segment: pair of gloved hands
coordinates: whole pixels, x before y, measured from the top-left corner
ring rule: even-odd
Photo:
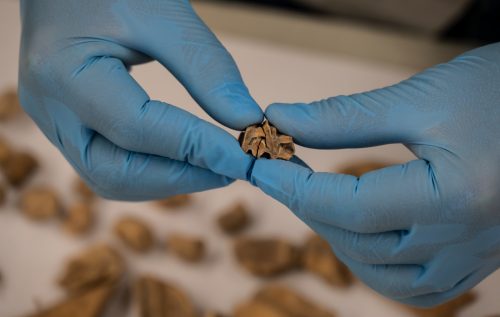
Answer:
[[[95,191],[105,197],[114,199],[145,200],[225,186],[237,179],[248,180],[285,205],[329,242],[337,254],[361,280],[382,294],[405,303],[420,306],[432,306],[450,299],[471,288],[500,266],[500,43],[471,51],[446,64],[436,66],[394,86],[349,96],[339,96],[311,104],[271,105],[265,112],[266,118],[284,133],[293,136],[297,143],[307,147],[327,149],[364,147],[392,143],[403,143],[420,159],[369,173],[360,178],[332,173],[316,173],[306,167],[286,161],[256,160],[242,152],[237,141],[227,132],[175,106],[151,99],[129,74],[128,67],[153,60],[159,61],[181,82],[201,107],[216,120],[230,128],[239,130],[263,120],[264,114],[249,93],[231,56],[196,14],[187,0],[23,0],[21,4],[23,33],[21,45],[19,91],[23,107],[50,140]]]

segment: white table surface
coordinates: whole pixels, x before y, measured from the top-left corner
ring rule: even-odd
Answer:
[[[159,250],[140,257],[125,251],[131,277],[145,272],[156,274],[180,285],[192,296],[199,307],[229,312],[234,305],[248,298],[263,283],[243,272],[235,263],[230,252],[230,242],[214,227],[214,217],[223,208],[238,200],[246,201],[257,221],[247,233],[285,237],[299,244],[310,231],[285,208],[246,183],[238,182],[227,188],[196,194],[194,204],[179,214],[166,214],[159,211],[150,203],[129,203],[102,201],[97,206],[99,213],[98,225],[93,233],[85,239],[70,238],[61,231],[57,223],[35,224],[25,219],[15,208],[17,195],[10,195],[9,204],[0,210],[0,270],[4,278],[0,288],[0,316],[6,317],[23,315],[41,306],[49,305],[63,296],[55,281],[67,258],[92,241],[116,241],[109,231],[116,219],[125,214],[133,214],[144,218],[153,228],[159,239],[172,231],[191,233],[203,236],[208,240],[209,260],[200,265],[185,265],[171,255]],[[394,83],[410,75],[413,70],[393,67],[332,55],[324,55],[304,50],[295,50],[243,38],[219,35],[234,56],[254,96],[263,107],[274,101],[306,101],[343,93],[351,93]],[[308,274],[292,273],[276,280],[297,289],[337,312],[340,317],[412,317],[404,309],[374,293],[359,283],[347,290],[334,289]],[[48,184],[59,190],[65,202],[70,202],[73,196],[69,188],[75,177],[71,168],[27,118],[21,118],[9,123],[1,123],[0,132],[19,148],[28,149],[36,154],[44,166],[30,184]],[[374,148],[355,150],[321,151],[299,149],[300,156],[317,170],[328,171],[353,161],[370,159],[394,163],[412,159],[412,155],[400,144]],[[0,90],[16,84],[18,43],[20,34],[17,3],[3,0],[0,4]],[[153,63],[134,69],[133,74],[152,96],[183,107],[204,118],[209,119],[194,103],[178,83],[159,64]],[[463,311],[460,317],[480,317],[500,312],[500,270],[475,288],[480,300]],[[116,316],[134,316],[130,311]]]

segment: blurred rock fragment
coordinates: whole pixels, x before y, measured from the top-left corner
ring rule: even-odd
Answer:
[[[244,230],[249,225],[251,221],[249,213],[247,209],[244,204],[240,202],[232,206],[228,209],[222,212],[217,219],[217,223],[220,229],[227,234],[231,235],[236,234]]]
[[[12,151],[11,147],[7,141],[2,137],[0,137],[0,167],[6,166],[5,165],[8,160],[10,155],[11,155]]]
[[[192,199],[191,195],[185,194],[182,194],[174,196],[165,199],[159,200],[156,203],[157,205],[165,210],[173,211],[174,210],[187,206],[192,203]]]
[[[123,259],[116,250],[106,245],[96,245],[90,247],[84,251],[69,260],[59,281],[59,285],[69,293],[73,294],[88,290],[102,285],[117,284],[122,277],[125,271],[125,265]]]
[[[387,167],[389,164],[372,160],[374,161],[365,161],[353,163],[348,164],[339,169],[337,172],[343,174],[352,175],[358,177],[360,177],[365,174],[373,171]]]
[[[116,223],[114,227],[114,231],[117,237],[130,249],[136,252],[140,253],[144,253],[148,251],[153,247],[154,241],[153,235],[151,230],[149,226],[142,220],[138,218],[128,216],[123,218],[122,218]]]
[[[203,258],[205,254],[205,245],[203,241],[198,238],[180,234],[170,234],[166,240],[166,244],[167,250],[171,251],[181,259],[187,262],[195,263],[196,262],[200,262]]]
[[[419,317],[452,317],[459,316],[461,310],[462,310],[476,300],[476,295],[470,292],[468,292],[448,302],[433,308],[427,309],[416,308],[412,307],[408,307],[409,310]]]
[[[5,121],[10,119],[16,116],[21,113],[22,113],[22,109],[20,105],[17,93],[14,89],[10,89],[3,91],[0,95],[0,121]]]
[[[42,221],[57,217],[61,211],[61,205],[57,194],[51,187],[36,187],[25,191],[21,194],[20,207],[23,214],[29,218],[36,221]]]
[[[353,277],[348,268],[341,262],[336,257],[327,241],[326,241],[317,235],[313,235],[308,238],[302,249],[301,255],[302,265],[305,269],[321,278],[331,285],[341,287],[345,287],[351,285],[353,281]]]
[[[5,162],[1,165],[4,175],[6,179],[11,185],[15,187],[19,187],[23,185],[34,173],[38,167],[38,163],[36,159],[30,154],[26,152],[11,152],[8,156]]]
[[[319,306],[300,294],[286,287],[278,285],[264,286],[251,300],[236,307],[234,313],[234,317],[335,317],[335,314]]]
[[[77,178],[74,184],[73,188],[76,195],[83,201],[88,203],[94,200],[94,199],[96,195],[95,194],[87,185],[81,178]]]
[[[299,261],[299,253],[296,247],[286,241],[280,239],[264,238],[239,238],[234,245],[234,253],[236,258],[240,265],[253,275],[261,277],[272,277],[291,270],[298,267]]]
[[[5,204],[7,196],[7,191],[4,185],[0,183],[0,205],[1,207],[4,203]]]
[[[196,317],[197,313],[191,300],[185,293],[184,291],[173,285],[162,281],[154,277],[148,276],[142,277],[136,282],[134,290],[136,300],[139,306],[140,317]]]
[[[28,316],[31,317],[98,317],[103,316],[103,311],[104,313],[108,301],[112,295],[114,290],[114,286],[110,284],[104,284],[81,293],[71,296],[67,299],[53,307]]]
[[[76,202],[67,209],[67,213],[63,222],[63,227],[65,231],[71,234],[76,236],[81,235],[88,233],[91,229],[94,222],[94,216],[93,209],[88,203],[84,202]]]

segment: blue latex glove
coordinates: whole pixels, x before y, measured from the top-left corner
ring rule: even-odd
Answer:
[[[247,171],[254,161],[242,152],[237,141],[225,131],[175,106],[150,99],[148,95],[130,75],[128,70],[131,66],[156,59],[179,80],[202,108],[219,122],[231,128],[240,129],[262,121],[263,113],[250,95],[231,56],[193,10],[189,1],[171,0],[25,0],[21,2],[22,24],[22,39],[20,59],[19,94],[24,108],[50,140],[96,192],[107,198],[130,200],[147,200],[182,193],[199,191],[226,185],[235,179],[247,179]]]
[[[500,43],[471,51],[446,64],[438,65],[396,85],[364,93],[336,97],[310,104],[273,104],[266,110],[266,116],[281,132],[293,136],[297,143],[307,147],[325,149],[366,147],[392,143],[403,143],[417,156],[418,160],[368,173],[360,178],[332,173],[316,173],[304,167],[286,161],[257,160],[252,173],[252,182],[264,191],[287,206],[301,219],[331,243],[335,252],[361,280],[380,293],[404,303],[420,306],[433,306],[449,300],[473,287],[500,266]]]

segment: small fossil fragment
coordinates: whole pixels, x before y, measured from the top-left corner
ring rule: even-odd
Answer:
[[[79,197],[82,201],[86,202],[90,202],[95,198],[95,194],[87,185],[82,179],[78,178],[75,182],[74,187],[74,191]]]
[[[257,293],[251,301],[236,308],[235,313],[235,317],[252,317],[256,316],[263,317],[333,317],[336,315],[332,313],[312,302],[300,294],[286,287],[278,285],[271,285],[265,287],[259,291]]]
[[[133,217],[124,217],[117,222],[114,228],[115,234],[120,238],[123,243],[131,249],[137,252],[142,253],[149,251],[152,247],[154,242],[153,235],[148,225],[140,219]]]
[[[33,220],[40,221],[46,220],[54,217],[58,215],[61,210],[61,206],[59,200],[55,191],[49,188],[45,187],[38,187],[29,190],[23,193],[21,197],[20,207],[22,212],[28,217]]]
[[[192,302],[184,292],[178,288],[172,285],[150,276],[144,276],[137,281],[135,287],[135,296],[138,303],[141,317],[193,317],[198,316]]]
[[[204,317],[228,317],[225,315],[220,313],[209,311],[211,312],[206,312],[204,315]]]
[[[1,206],[5,203],[7,194],[6,192],[6,188],[1,184],[0,185],[0,206]]]
[[[8,144],[6,140],[0,137],[0,167],[5,166],[6,162],[8,161],[8,159],[12,152],[10,145]]]
[[[254,275],[262,277],[271,277],[290,270],[297,267],[299,258],[297,249],[289,243],[281,239],[251,238],[241,238],[236,241],[234,248],[234,252],[237,260],[246,270]]]
[[[166,244],[167,248],[176,254],[180,258],[185,261],[190,262],[198,262],[204,257],[205,251],[205,246],[202,240],[197,238],[179,234],[172,234],[167,237]]]
[[[433,308],[427,309],[416,308],[412,307],[408,307],[409,310],[413,312],[416,316],[423,317],[453,317],[458,315],[460,311],[470,304],[475,301],[476,297],[473,293],[469,292],[462,295],[448,302]]]
[[[27,180],[34,172],[37,168],[38,164],[35,158],[31,154],[22,152],[14,152],[9,155],[7,159],[2,166],[4,174],[8,182],[13,186],[18,187],[24,184]]]
[[[389,164],[380,162],[372,161],[366,161],[368,162],[363,162],[353,163],[345,166],[338,171],[338,173],[346,174],[351,175],[358,177],[362,176],[362,175],[375,170],[381,169],[388,166],[388,165]]]
[[[65,271],[60,280],[59,283],[66,291],[73,294],[88,290],[103,284],[116,284],[122,276],[125,270],[124,263],[120,255],[113,249],[106,245],[97,245],[89,248],[80,254],[70,260],[66,266]]]
[[[190,204],[192,199],[191,200],[191,195],[185,194],[183,194],[174,196],[161,200],[157,201],[157,205],[164,208],[167,210],[169,210],[184,207]]]
[[[63,225],[64,229],[71,234],[76,235],[81,235],[87,233],[91,228],[94,220],[92,207],[87,203],[81,202],[77,202],[68,208],[67,216],[64,220]]]
[[[241,304],[236,307],[234,311],[234,317],[291,317],[290,315],[276,307],[271,304],[264,302],[256,300],[252,300]]]
[[[97,317],[101,316],[106,307],[107,303],[114,291],[114,286],[110,284],[105,284],[75,295],[67,299],[53,307],[38,313],[33,314],[28,316],[31,317]]]
[[[248,226],[250,222],[250,217],[246,207],[242,203],[238,203],[229,209],[222,212],[220,216],[217,218],[217,222],[220,229],[224,232],[228,234],[235,234],[240,232]]]
[[[9,119],[14,116],[20,113],[21,109],[17,94],[14,89],[10,89],[3,92],[0,96],[0,121],[3,121]]]
[[[245,153],[251,153],[254,157],[259,158],[263,157],[273,159],[277,159],[290,160],[293,156],[295,152],[295,148],[292,137],[285,135],[279,133],[276,128],[270,125],[268,121],[266,121],[259,125],[254,125],[247,128],[240,136],[239,140],[242,148]]]
[[[319,276],[331,285],[343,287],[351,285],[353,281],[353,277],[348,268],[341,262],[337,258],[331,249],[330,245],[318,235],[312,235],[306,242],[302,249],[301,255],[303,268]]]

